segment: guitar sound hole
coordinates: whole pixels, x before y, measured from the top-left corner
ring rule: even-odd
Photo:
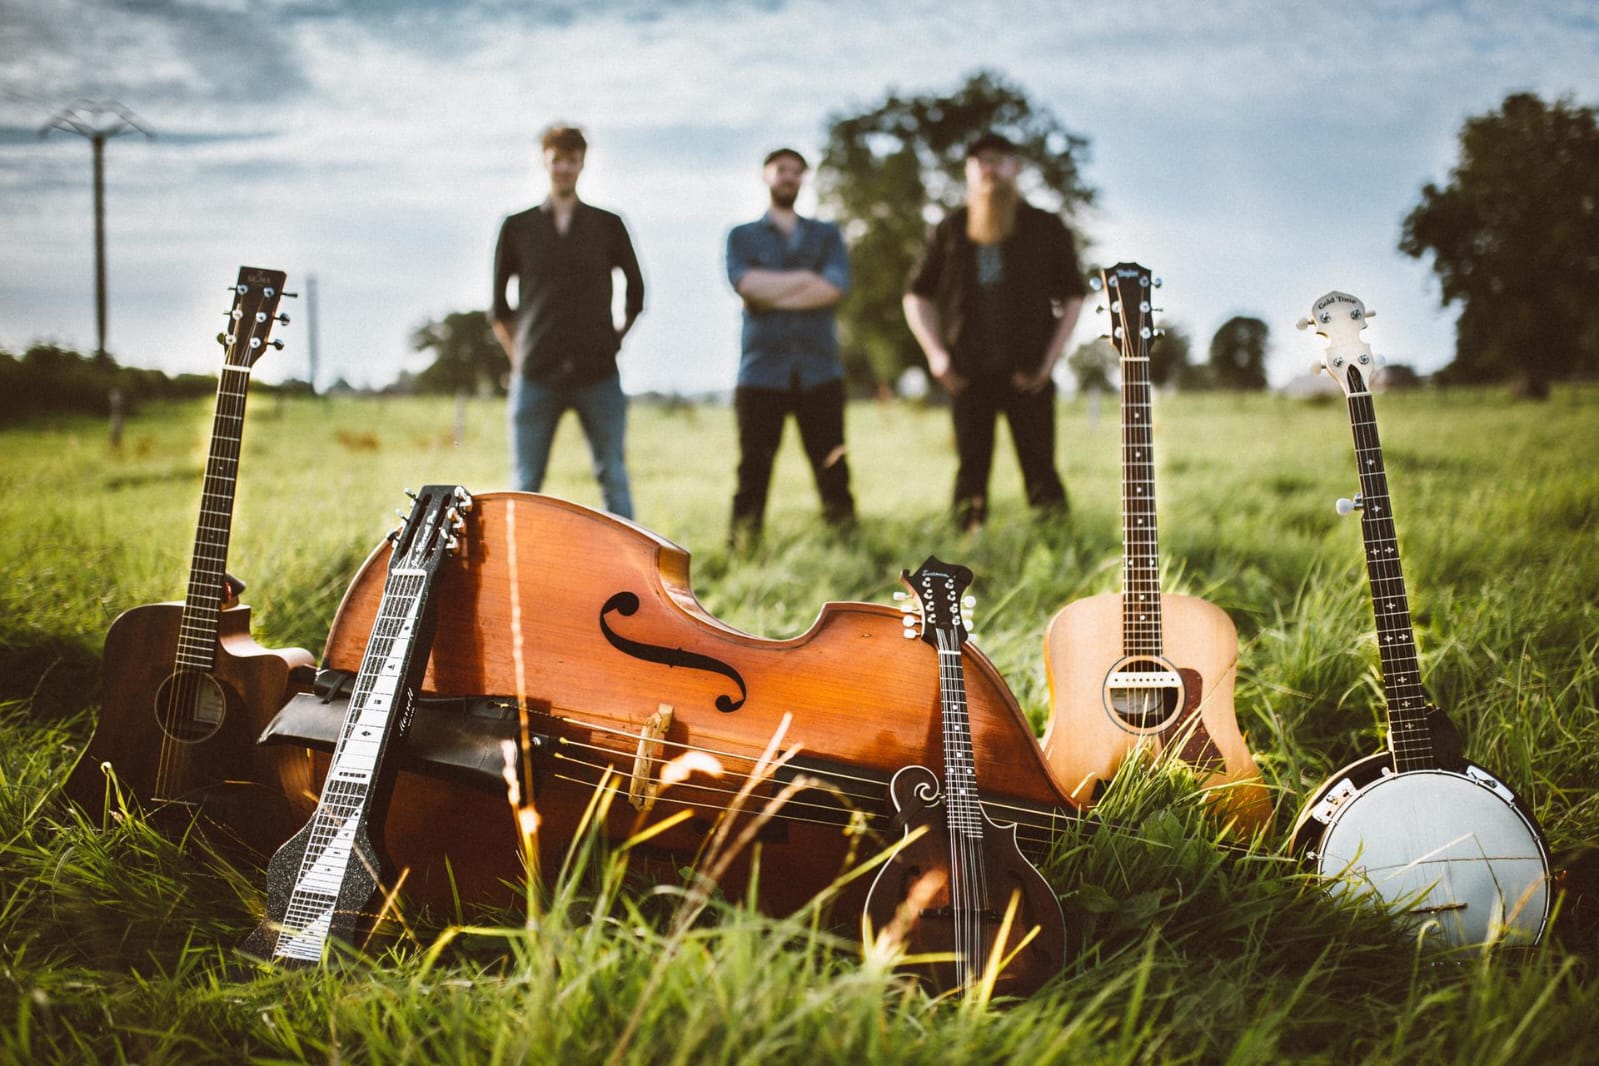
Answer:
[[[1105,694],[1108,709],[1125,727],[1137,731],[1149,731],[1157,729],[1169,720],[1182,705],[1182,689],[1179,679],[1169,665],[1153,659],[1123,661],[1107,680]]]
[[[156,694],[155,707],[157,721],[165,734],[176,741],[187,743],[201,742],[215,735],[225,719],[227,706],[226,694],[219,683],[209,674],[199,671],[190,670],[173,672],[161,685]]]

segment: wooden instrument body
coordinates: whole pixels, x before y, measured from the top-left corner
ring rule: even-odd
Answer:
[[[690,818],[633,851],[640,863],[659,862],[654,874],[671,879],[697,854],[772,738],[785,728],[779,747],[850,795],[843,805],[824,792],[810,791],[760,828],[758,902],[773,913],[787,913],[809,901],[852,862],[886,846],[883,785],[902,766],[942,766],[938,680],[920,643],[904,640],[901,613],[885,605],[829,603],[806,633],[778,641],[744,634],[711,617],[690,590],[688,553],[634,524],[551,497],[514,491],[476,495],[462,555],[438,577],[437,633],[421,691],[426,695],[518,694],[530,711],[529,731],[548,740],[534,760],[540,868],[556,869],[605,769],[616,774],[606,836],[623,840],[647,820],[626,800],[630,792],[650,797],[649,822],[687,808]],[[447,905],[455,886],[465,901],[513,902],[522,872],[514,813],[505,799],[402,771],[384,831],[390,858],[407,876],[407,896]],[[991,799],[1035,811],[1043,822],[1076,820],[1049,773],[1025,718],[991,662],[968,645],[965,654],[974,744],[1005,785]],[[355,669],[379,599],[388,551],[381,545],[355,577],[336,615],[324,654],[325,667]],[[683,782],[661,788],[662,766],[691,751],[721,763],[720,777],[697,769]],[[747,849],[722,881],[729,895],[743,892],[755,852]],[[747,809],[759,809],[782,785],[769,781],[757,787]],[[845,805],[861,808],[868,833],[844,832],[851,820]],[[651,744],[662,708],[670,708],[670,723]]]
[[[863,907],[869,936],[897,926],[902,929],[908,954],[944,956],[914,968],[919,978],[935,992],[951,991],[982,979],[989,959],[967,959],[962,967],[957,960],[963,947],[954,912],[962,897],[976,890],[982,895],[970,919],[982,924],[981,944],[1008,960],[995,976],[995,995],[1026,997],[1063,970],[1067,937],[1063,913],[1054,890],[1018,849],[1014,825],[998,825],[985,814],[978,865],[984,872],[980,888],[956,892],[950,875],[951,847],[938,777],[924,766],[911,766],[898,771],[891,781],[890,794],[907,839],[877,873]],[[1014,893],[1017,901],[1005,941],[1000,943],[1002,924]],[[900,914],[908,906],[914,913]]]
[[[1538,943],[1551,907],[1549,858],[1536,822],[1510,790],[1481,767],[1468,763],[1463,773],[1440,769],[1394,772],[1392,755],[1383,752],[1352,764],[1330,778],[1306,805],[1293,828],[1292,847],[1328,881],[1331,895],[1368,897],[1385,906],[1399,908],[1452,946]]]
[[[259,747],[254,743],[271,718],[296,692],[309,690],[315,661],[304,649],[265,649],[250,638],[250,608],[241,606],[220,612],[215,663],[202,682],[221,698],[211,707],[222,715],[210,735],[198,740],[169,738],[162,722],[161,700],[164,687],[172,677],[184,603],[172,602],[138,606],[121,613],[107,632],[102,661],[102,707],[94,733],[67,780],[65,794],[97,821],[105,816],[108,782],[101,765],[109,762],[125,795],[158,820],[171,820],[180,832],[198,807],[200,829],[209,842],[228,850],[264,858],[285,841],[304,819],[296,800],[310,789],[311,760],[304,750]]]
[[[1142,748],[1156,754],[1175,744],[1180,757],[1198,770],[1218,807],[1250,830],[1263,826],[1271,815],[1270,799],[1236,719],[1233,697],[1238,661],[1237,630],[1225,611],[1198,597],[1161,593],[1164,659],[1167,668],[1183,678],[1182,694],[1168,713],[1138,725],[1118,714],[1108,691],[1111,677],[1124,663],[1122,593],[1104,593],[1067,604],[1050,620],[1045,636],[1045,665],[1051,697],[1051,712],[1042,743],[1045,757],[1065,792],[1079,805],[1090,805],[1127,757]]]

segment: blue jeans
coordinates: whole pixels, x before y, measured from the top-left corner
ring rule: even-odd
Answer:
[[[629,481],[625,463],[625,436],[627,401],[618,374],[583,387],[551,388],[513,374],[510,385],[508,408],[514,489],[536,492],[542,487],[558,422],[568,408],[576,410],[593,458],[593,471],[600,485],[607,511],[624,518],[633,518]]]

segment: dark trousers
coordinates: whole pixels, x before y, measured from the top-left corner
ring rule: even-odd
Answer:
[[[825,519],[832,525],[842,525],[854,520],[854,507],[844,446],[844,388],[841,379],[809,390],[778,390],[739,386],[735,392],[735,407],[740,449],[736,492],[733,499],[732,522],[735,535],[741,530],[758,533],[762,524],[773,466],[787,415],[794,415],[805,453],[813,472]]]
[[[996,416],[1005,414],[1024,482],[1028,503],[1035,509],[1066,508],[1066,492],[1054,464],[1055,434],[1055,387],[1051,382],[1035,393],[1022,393],[1013,388],[1006,378],[974,380],[951,400],[958,465],[953,496],[954,513],[957,523],[966,529],[979,524],[986,518],[988,485],[993,457]]]

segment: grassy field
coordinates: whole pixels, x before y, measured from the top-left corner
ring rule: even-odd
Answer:
[[[481,915],[315,973],[249,970],[234,952],[262,907],[261,872],[205,862],[135,818],[101,833],[54,800],[98,709],[100,644],[114,616],[133,605],[183,597],[212,405],[208,402],[138,413],[114,452],[101,425],[83,421],[0,429],[0,1013],[0,1062],[1117,1062],[1592,1062],[1599,936],[1594,868],[1599,826],[1599,589],[1599,390],[1567,387],[1539,406],[1474,391],[1383,395],[1376,402],[1421,656],[1431,695],[1461,726],[1471,759],[1495,770],[1530,803],[1570,884],[1543,946],[1521,954],[1424,951],[1389,917],[1333,902],[1282,854],[1286,832],[1307,795],[1334,769],[1383,746],[1381,696],[1358,520],[1337,518],[1332,502],[1358,489],[1344,403],[1198,394],[1156,401],[1158,492],[1166,589],[1205,597],[1232,615],[1243,642],[1236,710],[1273,792],[1274,827],[1242,858],[1222,847],[1189,778],[1167,767],[1119,775],[1102,810],[1143,830],[1065,841],[1044,867],[1066,910],[1073,958],[1042,994],[1003,1011],[936,1002],[807,912],[779,920],[724,901],[653,895],[623,883],[624,853],[580,848],[568,877],[550,878],[534,911]],[[629,450],[640,522],[691,551],[693,588],[711,614],[749,633],[780,638],[804,631],[826,600],[888,601],[899,572],[934,552],[977,572],[978,638],[1040,733],[1050,710],[1040,645],[1045,622],[1065,602],[1119,586],[1119,454],[1116,406],[1076,400],[1061,406],[1061,467],[1073,501],[1070,522],[1042,527],[1030,519],[1002,439],[988,529],[961,536],[943,515],[954,468],[947,413],[900,405],[853,405],[847,426],[861,527],[847,540],[824,533],[793,431],[781,457],[765,543],[747,557],[724,549],[736,445],[729,411],[716,408],[634,409]],[[393,522],[402,487],[456,480],[479,492],[503,487],[506,467],[501,405],[471,404],[459,442],[448,400],[286,400],[252,397],[228,569],[246,579],[259,643],[319,651],[344,587]],[[575,422],[563,426],[548,491],[592,506],[598,499]]]

